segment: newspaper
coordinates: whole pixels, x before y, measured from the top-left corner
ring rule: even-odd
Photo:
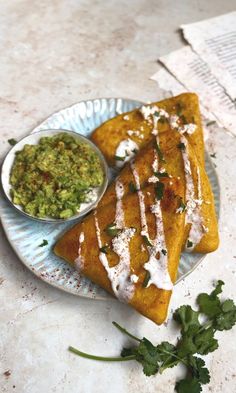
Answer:
[[[224,87],[225,91],[234,102],[236,102],[236,11],[230,13],[199,22],[194,23],[181,26],[185,38],[202,60],[208,64],[211,72],[217,79],[219,84]]]
[[[161,89],[166,90],[170,92],[170,95],[174,95],[175,96],[182,93],[186,92],[187,88],[178,81],[166,68],[162,68],[162,69],[152,76],[151,79],[157,82]],[[209,121],[216,121],[220,127],[221,126],[222,126],[221,122],[215,117],[213,113],[209,112],[204,106],[202,102],[200,102],[201,110],[202,117],[205,124],[206,125]]]
[[[200,101],[207,112],[212,113],[219,123],[219,124],[223,126],[236,136],[236,109],[235,104],[226,92],[224,87],[220,84],[219,85],[217,78],[212,74],[208,65],[192,50],[190,46],[185,46],[185,47],[160,58],[161,62],[180,83],[184,86],[186,90],[195,92],[199,95]],[[157,80],[159,76],[155,75],[151,78]]]
[[[181,26],[184,36],[190,45],[186,46],[158,59],[165,67],[151,77],[151,79],[156,80],[162,89],[171,91],[171,93],[175,95],[187,90],[197,93],[200,99],[201,109],[204,118],[211,120],[216,120],[219,125],[226,128],[232,135],[236,136],[236,12],[230,13],[203,21]]]

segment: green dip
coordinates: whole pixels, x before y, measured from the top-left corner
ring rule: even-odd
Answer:
[[[20,205],[25,212],[33,216],[43,218],[47,217],[64,219],[72,216],[79,211],[81,203],[85,203],[91,201],[92,188],[101,186],[104,180],[104,172],[99,158],[88,143],[79,141],[72,136],[65,133],[60,133],[51,137],[42,137],[37,145],[32,145],[26,144],[22,150],[17,152],[10,175],[11,193],[12,200],[14,204]]]

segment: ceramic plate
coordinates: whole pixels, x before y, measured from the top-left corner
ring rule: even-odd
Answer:
[[[52,248],[56,240],[67,228],[71,227],[72,223],[52,224],[47,224],[35,221],[25,217],[12,208],[8,202],[1,195],[0,202],[0,209],[2,224],[8,239],[16,253],[23,263],[35,274],[40,278],[50,284],[63,290],[79,296],[101,299],[105,299],[111,297],[107,293],[87,279],[82,276],[62,260],[53,254]],[[40,130],[51,129],[65,129],[77,132],[88,137],[95,128],[108,119],[120,113],[126,112],[140,106],[142,102],[118,98],[104,98],[92,100],[83,101],[60,111],[51,116],[33,130],[33,133]],[[200,262],[205,257],[201,254],[196,254],[182,253],[180,262],[178,282],[192,271]],[[217,213],[219,215],[220,194],[217,176],[214,168],[208,155],[206,155],[206,169],[211,182],[214,194]],[[44,247],[39,247],[43,239],[47,239],[48,245]]]

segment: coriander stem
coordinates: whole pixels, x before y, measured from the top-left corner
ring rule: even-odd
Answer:
[[[135,359],[135,355],[132,355],[124,357],[105,357],[93,355],[86,353],[83,352],[71,346],[69,346],[68,350],[73,353],[80,356],[81,357],[85,358],[90,359],[101,361],[119,362],[124,361],[134,360]]]
[[[116,328],[122,332],[122,333],[127,335],[133,339],[139,342],[143,341],[130,333],[124,328],[119,325],[119,324],[114,321],[112,323]]]

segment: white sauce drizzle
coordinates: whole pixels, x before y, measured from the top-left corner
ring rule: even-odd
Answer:
[[[172,129],[175,129],[179,127],[179,122],[178,124],[179,120],[179,117],[176,115],[171,115],[169,121],[169,123]]]
[[[197,125],[192,123],[185,124],[181,126],[179,124],[179,120],[180,120],[179,116],[175,115],[171,115],[169,121],[169,123],[172,129],[177,131],[181,134],[182,134],[186,133],[190,135],[194,133],[196,131]]]
[[[181,139],[181,143],[185,144],[185,149],[181,149],[184,163],[184,168],[186,184],[186,209],[185,224],[191,224],[190,232],[189,233],[185,248],[187,251],[191,252],[194,248],[200,241],[205,231],[204,231],[200,209],[200,206],[202,202],[201,195],[201,189],[200,170],[197,171],[198,179],[198,199],[195,198],[194,185],[189,157],[188,152],[188,143],[186,138],[182,134]],[[191,247],[187,247],[190,241]]]
[[[185,124],[182,126],[178,128],[178,132],[181,134],[182,134],[186,133],[190,135],[194,133],[195,132],[197,127],[196,124],[190,123],[189,124]]]
[[[81,232],[79,237],[79,241],[78,256],[75,260],[75,265],[76,269],[80,272],[83,270],[84,266],[84,257],[82,256],[81,247],[81,246],[85,239],[84,232]]]
[[[153,284],[158,288],[169,290],[173,289],[173,284],[169,275],[168,268],[168,261],[167,250],[165,240],[164,228],[163,224],[161,208],[160,201],[156,201],[156,202],[151,208],[151,212],[155,215],[156,221],[156,236],[154,240],[150,240],[148,230],[145,212],[145,202],[144,195],[140,187],[140,182],[138,173],[136,169],[133,160],[131,163],[131,168],[135,181],[138,194],[140,210],[141,221],[141,225],[142,229],[141,234],[142,236],[146,236],[153,246],[146,246],[149,254],[149,259],[144,265],[145,270],[149,271],[150,277],[147,287]],[[157,171],[158,165],[157,155],[155,157],[153,165]],[[166,255],[162,254],[162,250],[166,250]],[[157,258],[157,254],[159,254],[159,259]]]
[[[155,183],[159,181],[158,177],[156,176],[152,176],[148,178],[148,182],[151,183]]]
[[[156,237],[152,242],[154,246],[147,246],[149,254],[149,260],[144,264],[144,268],[150,273],[150,278],[148,282],[147,287],[153,284],[158,288],[168,290],[172,290],[173,286],[168,270],[168,261],[164,230],[161,210],[160,201],[156,201],[156,202],[151,208],[151,212],[155,215],[156,221]],[[162,250],[166,250],[166,255],[162,254]],[[159,253],[159,260],[157,257],[157,253]]]
[[[141,231],[141,235],[143,236],[147,236],[148,240],[149,238],[148,230],[145,212],[145,204],[144,195],[140,187],[140,181],[139,176],[134,164],[134,163],[133,159],[130,164],[131,168],[135,181],[137,191],[138,195],[140,209],[141,225],[142,230]]]
[[[125,224],[124,217],[124,213],[122,203],[122,199],[124,195],[124,188],[122,183],[118,180],[115,183],[115,188],[117,200],[116,207],[116,216],[115,220],[116,226],[117,228],[122,229],[123,228]]]
[[[130,276],[131,283],[132,282],[133,283],[137,283],[139,281],[139,277],[137,275],[133,274]]]
[[[169,118],[169,114],[163,109],[158,107],[159,106],[153,105],[155,106],[142,106],[140,109],[140,111],[144,118],[149,124],[153,124],[153,127],[152,134],[156,136],[158,135],[158,122],[162,117]]]
[[[112,240],[112,247],[114,252],[119,256],[119,260],[118,264],[110,268],[107,257],[105,253],[100,252],[99,257],[100,260],[107,272],[113,291],[115,295],[119,300],[127,303],[132,296],[135,289],[133,280],[130,276],[130,260],[129,243],[131,239],[134,235],[136,230],[133,228],[126,228],[125,226],[124,213],[122,205],[122,198],[124,194],[124,188],[122,183],[117,179],[115,186],[116,194],[117,198],[116,211],[115,223],[117,228],[122,229]],[[96,232],[99,248],[103,247],[102,246],[101,237],[99,225],[96,214],[95,215],[95,224]]]
[[[129,139],[122,140],[118,146],[116,150],[116,151],[115,155],[119,157],[124,158],[124,160],[120,161],[121,160],[116,160],[116,167],[119,168],[120,168],[135,155],[139,148],[136,142],[128,138]]]
[[[143,139],[144,137],[144,135],[139,132],[141,131],[137,130],[127,130],[127,134],[130,136],[135,136],[139,138],[139,139]]]

